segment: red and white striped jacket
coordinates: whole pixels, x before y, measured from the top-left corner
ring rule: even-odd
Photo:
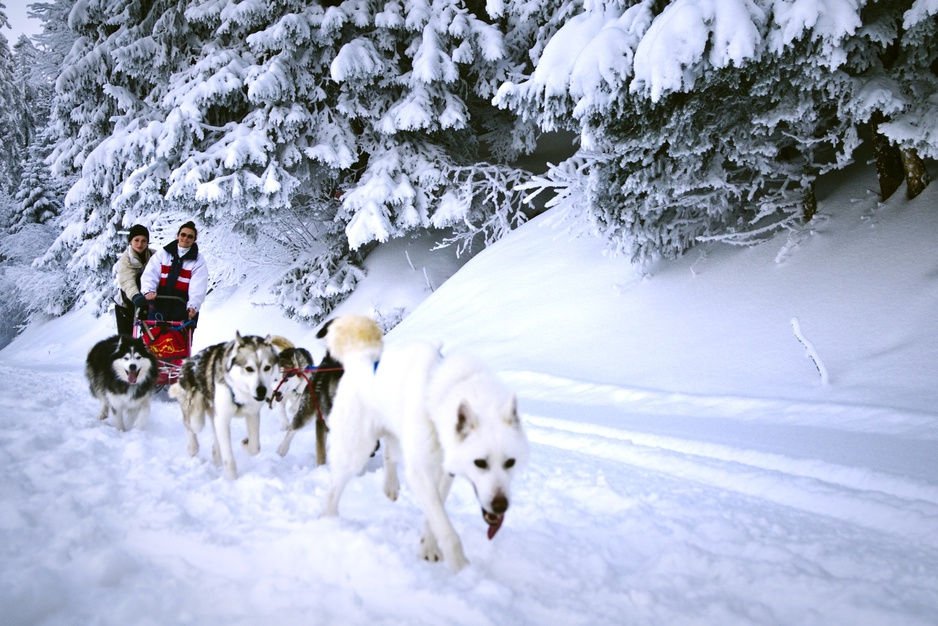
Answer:
[[[176,286],[176,290],[180,296],[187,299],[187,307],[199,311],[206,297],[208,282],[208,269],[206,260],[196,246],[195,255],[189,254],[183,255],[182,266]],[[163,293],[158,287],[165,287],[170,270],[174,255],[168,248],[172,247],[175,252],[175,241],[163,248],[157,249],[145,268],[141,277],[140,291],[145,294],[151,292]]]

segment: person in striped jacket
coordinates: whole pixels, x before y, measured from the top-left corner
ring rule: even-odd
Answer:
[[[133,303],[136,307],[147,308],[151,303],[151,317],[154,312],[162,315],[162,319],[170,321],[193,320],[193,328],[197,322],[199,311],[205,299],[208,285],[208,267],[205,257],[200,253],[196,242],[197,232],[195,225],[191,220],[180,227],[177,233],[176,240],[157,250],[150,259],[141,275],[140,294],[134,296]],[[180,301],[155,301],[157,296],[176,296]]]

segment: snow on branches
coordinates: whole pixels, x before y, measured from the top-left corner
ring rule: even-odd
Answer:
[[[355,251],[420,229],[452,227],[456,245],[494,241],[522,221],[520,188],[552,190],[557,197],[547,202],[606,240],[610,250],[639,259],[676,256],[702,240],[748,242],[814,214],[816,177],[848,164],[859,141],[856,126],[876,119],[878,133],[905,157],[938,156],[938,80],[931,68],[938,62],[938,4],[933,0],[432,0],[331,0],[327,2],[230,0],[196,3],[124,0],[59,1],[72,13],[57,13],[60,27],[71,29],[73,43],[58,75],[50,125],[57,142],[49,155],[55,174],[72,182],[61,220],[63,231],[46,255],[72,272],[83,290],[100,289],[117,248],[113,235],[130,222],[156,224],[183,209],[206,223],[233,223],[245,237],[268,232],[282,215],[291,214],[329,253],[287,263],[346,276],[334,284],[324,275],[298,291],[329,298],[354,284]],[[534,148],[539,132],[572,131],[579,135],[579,153],[532,181],[510,162]]]

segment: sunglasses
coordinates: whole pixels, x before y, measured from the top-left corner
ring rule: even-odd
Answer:
[[[179,233],[178,237],[181,237],[185,239],[193,239],[193,240],[197,237],[193,234],[183,233]]]

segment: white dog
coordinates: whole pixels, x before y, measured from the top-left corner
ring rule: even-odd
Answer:
[[[518,415],[516,399],[481,363],[461,353],[442,357],[437,346],[425,342],[381,350],[380,343],[349,340],[353,336],[363,336],[358,327],[375,323],[365,318],[334,320],[325,339],[331,352],[346,369],[339,384],[329,423],[329,449],[331,484],[325,500],[324,515],[337,515],[340,497],[347,482],[362,471],[374,449],[375,439],[383,439],[385,467],[385,494],[394,501],[398,494],[397,462],[402,460],[407,480],[426,518],[419,556],[430,561],[445,560],[454,572],[468,564],[459,538],[443,507],[455,475],[463,477],[471,482],[492,538],[500,526],[510,503],[510,486],[514,473],[527,460],[527,441]]]

